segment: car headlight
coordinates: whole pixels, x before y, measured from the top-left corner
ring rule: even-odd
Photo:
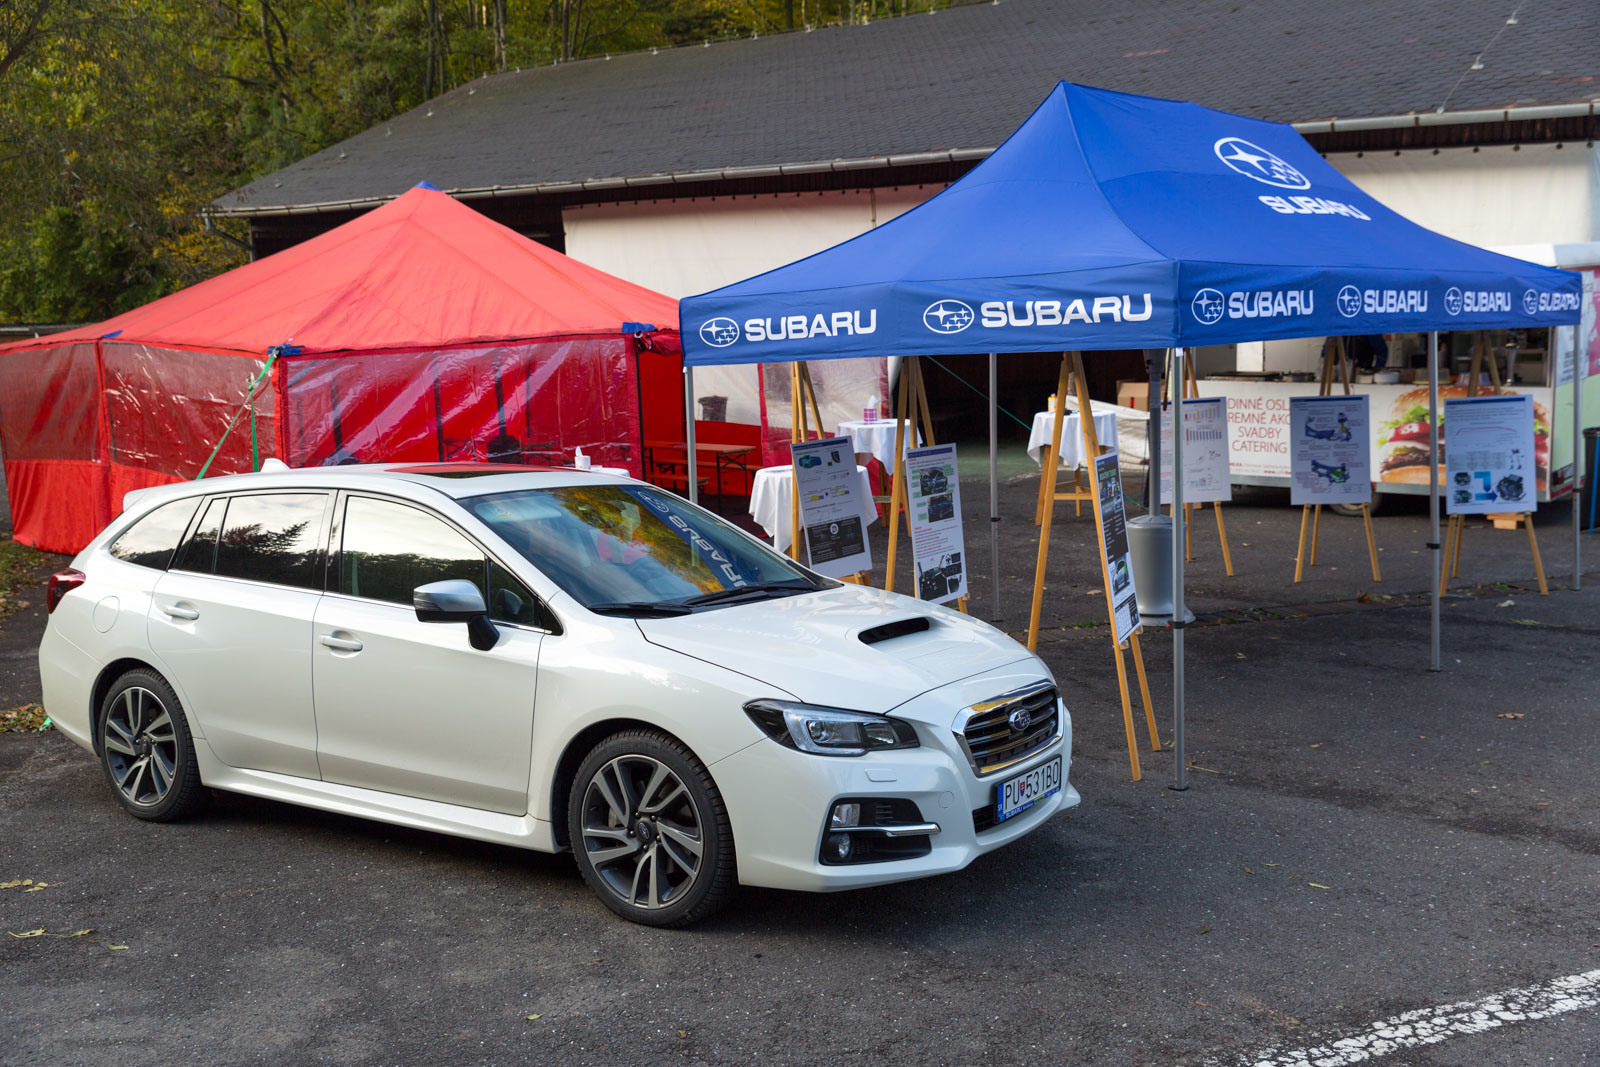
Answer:
[[[830,707],[824,707],[773,699],[760,699],[744,704],[744,711],[762,731],[781,744],[813,754],[832,756],[860,756],[873,751],[918,747],[919,743],[911,723],[885,716]]]

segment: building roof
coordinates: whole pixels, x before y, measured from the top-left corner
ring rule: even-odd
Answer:
[[[217,214],[249,215],[291,208],[388,199],[424,179],[450,192],[550,191],[648,183],[668,176],[741,177],[840,165],[871,167],[904,160],[976,159],[999,144],[1062,78],[1287,122],[1588,104],[1600,95],[1600,5],[1590,0],[1340,0],[1245,0],[1227,4],[1194,0],[1129,0],[1091,4],[1073,0],[1001,0],[873,23],[596,59],[484,77],[214,201]]]

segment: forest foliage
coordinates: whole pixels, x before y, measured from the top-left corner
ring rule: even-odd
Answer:
[[[484,74],[605,54],[898,16],[951,5],[952,0],[0,0],[0,322],[87,322],[118,313],[243,262],[242,247],[205,228],[199,210],[213,198]]]

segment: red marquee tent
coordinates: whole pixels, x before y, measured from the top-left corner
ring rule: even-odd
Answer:
[[[375,460],[491,459],[566,463],[579,446],[599,464],[627,467],[638,475],[646,422],[653,438],[682,440],[677,301],[588,267],[503,227],[435,189],[420,187],[326,234],[91,327],[0,347],[0,435],[16,540],[52,551],[76,552],[118,513],[126,491],[211,474],[245,472],[270,455],[296,466]]]

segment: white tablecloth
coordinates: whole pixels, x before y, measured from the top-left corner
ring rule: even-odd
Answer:
[[[1083,464],[1083,442],[1078,412],[1066,413],[1064,418],[1061,444],[1062,466],[1073,470]],[[1041,456],[1043,449],[1049,444],[1054,416],[1051,411],[1041,411],[1034,416],[1027,448],[1028,455],[1037,463],[1042,463]],[[1094,417],[1095,432],[1101,446],[1114,449],[1117,445],[1117,415],[1113,412],[1095,412]]]
[[[837,424],[837,436],[850,438],[856,455],[871,455],[882,463],[888,473],[893,474],[898,456],[893,456],[897,422],[893,419],[880,419],[872,422],[857,420],[843,421]],[[908,423],[906,447],[911,447],[912,428]]]
[[[755,473],[750,500],[749,513],[773,541],[778,551],[785,551],[792,542],[791,527],[793,486],[792,468],[789,464],[758,469]],[[856,496],[864,526],[869,526],[877,520],[877,511],[872,499],[866,468],[857,464]]]

